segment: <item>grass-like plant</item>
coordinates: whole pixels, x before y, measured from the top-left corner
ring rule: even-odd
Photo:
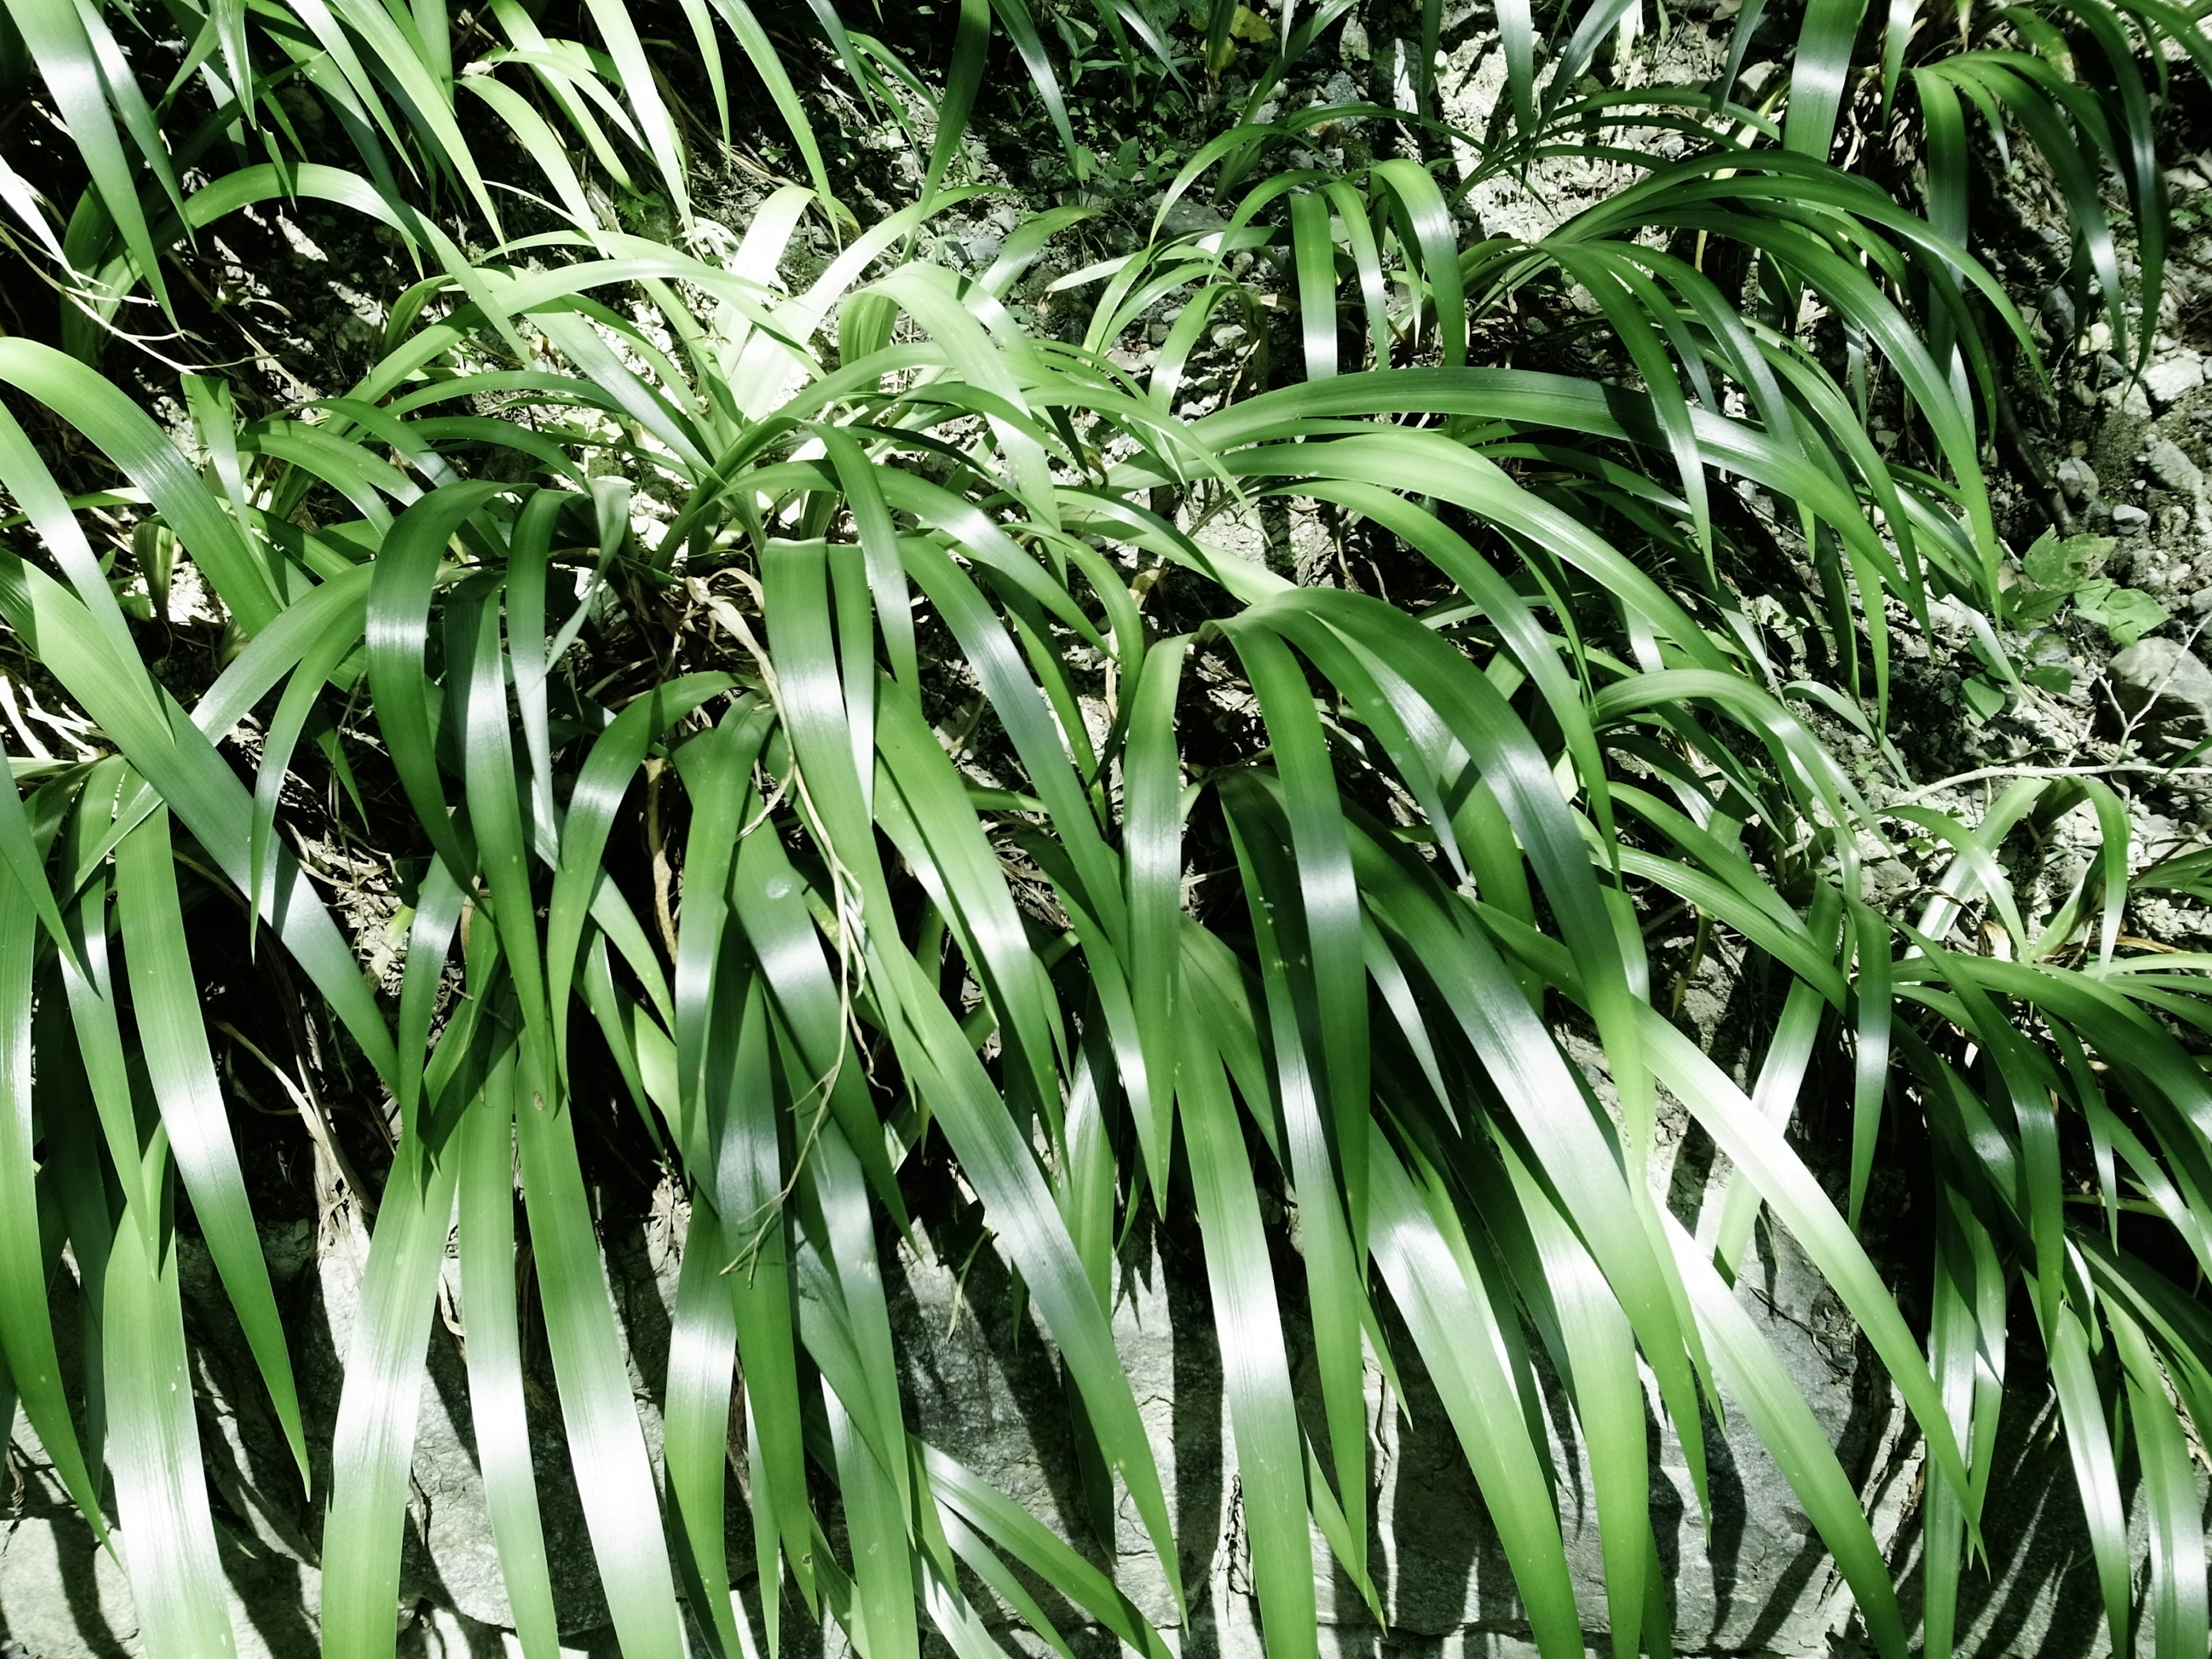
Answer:
[[[1542,13],[1503,0],[1508,89],[1486,134],[1456,135],[1478,173],[1592,148],[1647,175],[1547,237],[1466,240],[1436,111],[1406,112],[1407,153],[1335,172],[1281,163],[1325,112],[1240,119],[1192,149],[1140,248],[1079,275],[1096,286],[1074,341],[1033,332],[1014,287],[1079,215],[1043,212],[979,273],[904,257],[973,194],[963,139],[995,27],[1075,147],[1041,22],[1019,0],[966,0],[939,92],[815,5],[817,45],[863,97],[896,103],[926,143],[915,198],[861,227],[839,197],[798,87],[795,20],[696,0],[684,9],[716,119],[683,109],[647,43],[665,21],[589,0],[563,39],[546,13],[500,4],[173,3],[185,59],[158,98],[137,58],[148,19],[54,0],[7,0],[33,94],[65,122],[86,191],[46,204],[3,171],[21,266],[64,292],[54,343],[0,338],[0,379],[113,463],[97,502],[65,495],[21,424],[0,408],[0,471],[21,532],[0,552],[0,618],[88,724],[96,759],[10,758],[20,789],[0,791],[0,1358],[58,1478],[103,1538],[121,1542],[150,1656],[227,1652],[230,1643],[177,1288],[179,1187],[306,1480],[311,1461],[287,1339],[261,1253],[189,939],[282,952],[317,998],[321,1087],[350,1088],[392,1132],[323,1505],[321,1639],[333,1656],[391,1652],[413,1433],[442,1264],[455,1249],[481,1473],[526,1653],[557,1646],[530,1446],[514,1272],[519,1216],[591,1540],[623,1650],[775,1652],[800,1616],[891,1659],[932,1630],[963,1655],[996,1650],[988,1625],[1024,1623],[1063,1654],[1040,1580],[1079,1616],[1146,1656],[1170,1650],[1095,1561],[909,1429],[878,1254],[912,1233],[915,1168],[955,1170],[1048,1333],[1071,1384],[1071,1412],[1148,1534],[1179,1604],[1178,1539],[1109,1322],[1119,1245],[1135,1215],[1195,1226],[1211,1286],[1255,1583],[1271,1652],[1316,1651],[1314,1528],[1380,1614],[1370,1565],[1364,1364],[1425,1371],[1467,1452],[1539,1647],[1582,1652],[1531,1356],[1540,1348],[1574,1413],[1596,1496],[1613,1651],[1668,1651],[1639,1360],[1704,1496],[1707,1407],[1744,1422],[1771,1452],[1889,1659],[1913,1645],[1863,1510],[1731,1285],[1763,1206],[1820,1267],[1900,1390],[1928,1449],[1921,1646],[1949,1652],[2017,1322],[2038,1335],[2056,1389],[2117,1651],[2136,1616],[2119,1470],[2132,1444],[2160,1659],[2206,1645],[2205,1540],[2190,1447],[2212,1429],[2212,1322],[2198,1290],[2125,1245],[2123,1208],[2212,1266],[2212,1110],[2201,963],[2119,948],[2131,873],[2125,805],[2096,778],[2023,778],[1976,823],[1918,805],[1885,730],[1893,634],[1939,601],[1997,617],[2009,556],[1983,478],[2007,380],[2045,372],[2003,287],[1969,252],[1966,115],[2034,148],[2063,189],[2118,351],[2140,361],[2166,251],[2154,99],[2167,76],[2208,69],[2197,18],[2163,0],[2014,7],[1916,33],[1910,0],[1864,22],[1860,6],[1811,0],[1791,69],[1758,108],[1734,101],[1741,45],[1717,85],[1594,89],[1620,4]],[[425,278],[394,306],[376,365],[343,396],[246,419],[212,372],[179,381],[191,454],[94,366],[172,309],[196,237],[255,202],[318,197],[390,227]],[[579,1153],[576,1119],[636,1106],[690,1205],[657,1466],[638,1425]],[[1644,925],[1685,905],[1771,960],[1789,989],[1747,1093],[1669,1019]],[[287,779],[312,763],[351,790],[412,917],[396,996],[381,995],[283,833]],[[779,113],[806,181],[716,237],[687,191],[691,143],[728,129],[725,33]],[[1760,554],[1727,480],[1774,502],[1823,595],[1832,684],[1777,672],[1742,599]],[[1294,579],[1223,544],[1224,524],[1290,503],[1390,550],[1395,602],[1345,580]],[[1925,1330],[1856,1235],[1880,1136],[1937,1198]],[[2005,871],[2007,838],[2087,800],[2104,827],[2103,858],[2055,914],[2023,915]],[[1583,301],[1620,373],[1584,378],[1485,365],[1488,325],[1515,307]],[[1735,1174],[1693,1240],[1652,1194],[1647,1176],[1663,1100],[1704,1127]],[[170,684],[150,665],[145,623],[187,566],[228,628],[231,654],[210,685]],[[1161,77],[1218,71],[1240,9],[1213,4],[1200,32],[1140,0],[1088,14]],[[1296,311],[1272,387],[1192,401],[1212,328]],[[1893,123],[1927,159],[1919,211],[1830,163],[1838,122]],[[1945,849],[1923,911],[1886,910],[1861,868],[1899,825]],[[1850,1146],[1810,1169],[1786,1132],[1808,1075],[1848,1067]],[[739,1600],[724,1555],[733,1399],[749,1470],[759,1594]],[[64,1244],[97,1343],[65,1377],[49,1322]],[[285,96],[305,86],[358,155],[318,160],[293,132]],[[672,213],[661,238],[622,229],[593,189],[659,191]],[[623,850],[650,788],[669,880],[648,891]],[[1344,5],[1276,15],[1271,87]],[[787,285],[793,239],[811,216],[840,240],[820,274]],[[2136,288],[2123,283],[2109,170],[2131,209]],[[538,173],[504,177],[471,147],[510,135]],[[1165,231],[1176,202],[1211,198],[1218,228]],[[1867,429],[1870,398],[1911,428],[1887,453]],[[1116,350],[1170,311],[1164,338],[1134,370]],[[127,545],[103,548],[87,509],[132,515]],[[553,228],[507,240],[502,191]],[[1302,1409],[1288,1354],[1310,1348],[1319,1400]],[[1559,1033],[1595,1035],[1604,1076],[1572,1063]]]

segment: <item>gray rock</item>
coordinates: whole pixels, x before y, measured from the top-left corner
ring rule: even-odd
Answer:
[[[2039,302],[2039,311],[2053,341],[2062,346],[2071,342],[2078,330],[2078,313],[2073,296],[2062,286],[2054,286],[2045,291]]]
[[[123,1650],[137,1639],[137,1619],[128,1580],[117,1561],[94,1544],[88,1531],[67,1513],[33,1514],[9,1523],[0,1533],[0,1613],[10,1638],[34,1659],[52,1656]]]
[[[2149,514],[2146,510],[2129,503],[2118,503],[2112,507],[2112,532],[2119,538],[2130,538],[2141,535],[2149,525]]]
[[[2154,413],[2154,405],[2143,386],[2131,381],[2107,387],[2102,395],[2102,399],[2107,408],[2116,411],[2128,421],[2137,423],[2148,423]]]
[[[1167,237],[1206,234],[1226,228],[1228,222],[1213,208],[1186,193],[1170,205],[1161,226],[1161,234]],[[1157,213],[1158,201],[1165,199],[1164,194],[1150,206]]]
[[[2151,442],[2146,459],[2150,476],[2156,483],[2183,496],[2193,497],[2203,492],[2203,478],[2202,471],[2172,441],[2160,436]]]
[[[2212,671],[2179,641],[2157,637],[2143,640],[2116,654],[2106,670],[2116,702],[2154,752],[2170,745],[2193,745],[2212,729]]]
[[[2100,486],[2097,475],[2087,460],[2078,457],[2069,457],[2060,462],[2056,470],[2056,478],[2067,501],[2073,504],[2094,499],[2098,495]]]
[[[2161,409],[2193,392],[2204,383],[2203,359],[2195,352],[2182,351],[2154,365],[2144,373],[2142,385],[2153,403]]]

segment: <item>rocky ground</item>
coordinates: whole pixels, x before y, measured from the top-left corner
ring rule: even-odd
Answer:
[[[1988,194],[1990,254],[2059,365],[2048,396],[2021,381],[1996,483],[2005,534],[2024,553],[2045,532],[2089,538],[2078,584],[2051,613],[1994,639],[2024,672],[2017,687],[1996,674],[1965,611],[1939,605],[1927,629],[1895,608],[1895,713],[1886,748],[1835,724],[1826,731],[1878,805],[1914,799],[1973,817],[2012,779],[2043,769],[2099,775],[2124,797],[2137,866],[2203,848],[2211,790],[2212,559],[2212,240],[2197,230],[2212,207],[2211,133],[2183,131],[2167,174],[2183,228],[2147,368],[2138,378],[2064,277],[2069,250],[2045,179],[2002,176]],[[1086,1502],[1050,1356],[1005,1285],[955,1276],[952,1247],[898,1255],[895,1304],[916,1431],[1082,1538]],[[1418,1385],[1401,1401],[1371,1376],[1376,1554],[1392,1626],[1381,1637],[1347,1584],[1322,1587],[1330,1654],[1521,1656],[1508,1575],[1438,1407]],[[1196,1599],[1185,1656],[1239,1656],[1257,1651],[1204,1276],[1191,1240],[1157,1237],[1130,1252],[1116,1323],[1191,1553],[1182,1567]],[[1685,1653],[1820,1655],[1851,1649],[1850,1601],[1771,1463],[1717,1438],[1712,1525],[1701,1522],[1674,1445],[1661,1443],[1655,1495]],[[338,392],[374,358],[392,300],[414,276],[392,242],[323,212],[271,209],[244,214],[208,240],[222,264],[203,319],[211,338],[253,363],[267,407]],[[186,1296],[226,1559],[246,1652],[301,1659],[315,1650],[317,1501],[299,1493],[203,1257],[187,1251]],[[1787,1236],[1762,1232],[1739,1293],[1861,1482],[1893,1563],[1908,1567],[1916,1547],[1919,1459],[1888,1385]],[[2104,1640],[2063,1460],[2038,1401],[2021,1399],[1989,1524],[1990,1574],[1969,1580],[1964,1652],[2089,1659]],[[406,1584],[409,1654],[499,1654],[507,1613],[477,1478],[454,1322],[436,1330],[416,1456]],[[125,1582],[74,1520],[20,1418],[0,1486],[0,1656],[43,1659],[136,1654],[136,1624]],[[365,1226],[325,1166],[375,1133],[343,1114],[283,1170],[261,1170],[255,1197],[298,1352],[311,1442],[327,1445],[365,1251]],[[649,1169],[612,1167],[599,1195],[641,1413],[654,1443],[683,1206]],[[1042,327],[1079,331],[1084,297],[1053,285],[1091,260],[1136,246],[1173,162],[1153,159],[1175,115],[1122,111],[1138,153],[1091,140],[1117,168],[1091,191],[1101,210],[1017,291]],[[1286,80],[1261,118],[1322,101],[1410,101],[1416,80],[1419,6],[1373,0]],[[564,1632],[579,1650],[611,1653],[540,1342],[533,1355],[532,1425]],[[988,265],[1016,221],[1011,199],[1049,205],[1069,184],[1009,103],[973,142],[981,175],[1011,191],[938,226],[933,255],[972,270]],[[1742,1077],[1765,993],[1735,948],[1658,929],[1654,969],[1676,978],[1680,1014]],[[1485,179],[1461,205],[1465,230],[1537,236],[1625,182],[1625,168],[1569,156],[1522,180]],[[1447,119],[1479,132],[1504,85],[1491,14],[1462,1],[1446,8],[1437,96]],[[2031,920],[2065,902],[2103,844],[2086,803],[2051,816],[2010,869]],[[1620,60],[1643,82],[1698,78],[1718,68],[1731,13],[1694,0]],[[365,952],[391,963],[389,873],[336,830],[302,849],[352,910]],[[851,105],[841,153],[864,215],[912,188],[915,161],[895,121]],[[1330,525],[1311,515],[1216,530],[1301,577],[1358,564]],[[2212,912],[2188,881],[2136,893],[2124,927],[2138,946],[2212,949]],[[29,754],[78,752],[84,732],[27,672],[19,696],[0,678],[0,716]],[[1568,1436],[1556,1445],[1578,1589],[1596,1630],[1603,1598],[1578,1451]],[[1200,394],[1224,397],[1269,341],[1225,313],[1192,368]],[[1340,166],[1416,142],[1396,124],[1353,118],[1315,134],[1311,165]],[[1875,854],[1875,880],[1899,905],[1941,883],[1940,848],[1903,839]],[[770,171],[757,154],[700,180],[705,210],[741,228]],[[1716,1170],[1676,1118],[1659,1182],[1689,1221]],[[1495,361],[1548,367],[1559,355],[1538,315],[1487,343]],[[1796,612],[1752,605],[1779,662],[1818,666]],[[1112,1526],[1137,1599],[1166,1616],[1132,1521]],[[1250,87],[1248,61],[1182,119],[1215,119]],[[1784,39],[1772,26],[1747,57],[1747,85],[1771,81]],[[216,657],[179,591],[178,650]],[[269,1078],[241,1074],[240,1097],[290,1111]],[[834,252],[821,228],[794,256],[794,280]],[[1797,1126],[1817,1168],[1834,1169],[1817,1115]],[[149,403],[180,434],[190,422],[146,380]],[[2114,607],[2123,590],[2164,614]]]
[[[914,1430],[1079,1540],[1093,1537],[1080,1463],[1066,1434],[1057,1364],[988,1251],[961,1282],[959,1238],[928,1237],[927,1255],[898,1250],[889,1284]],[[1391,1628],[1382,1639],[1355,1589],[1339,1577],[1318,1583],[1326,1655],[1531,1656],[1505,1562],[1440,1404],[1415,1372],[1402,1399],[1370,1367],[1374,1558]],[[1187,1659],[1258,1659],[1220,1363],[1194,1240],[1140,1239],[1126,1255],[1114,1322],[1188,1553],[1181,1565],[1194,1609],[1181,1649]],[[1652,1500],[1683,1653],[1814,1656],[1851,1650],[1851,1601],[1779,1470],[1708,1419],[1713,1515],[1706,1526],[1672,1436],[1657,1444]],[[201,1420],[242,1659],[307,1659],[317,1651],[317,1520],[260,1397],[204,1253],[185,1255],[187,1330],[194,1340]],[[1864,1490],[1881,1542],[1904,1565],[1914,1550],[1921,1462],[1899,1404],[1833,1297],[1784,1234],[1761,1232],[1740,1297]],[[507,1611],[474,1455],[456,1328],[437,1328],[421,1405],[403,1583],[403,1656],[485,1659],[512,1651]],[[1961,1614],[1968,1653],[2094,1656],[2102,1631],[2063,1452],[2024,1400],[1986,1523],[1992,1571],[1971,1585]],[[0,1652],[10,1659],[118,1659],[139,1650],[128,1583],[86,1533],[20,1423],[0,1528]],[[357,1225],[319,1241],[297,1224],[264,1235],[297,1351],[310,1443],[328,1445],[367,1239]],[[654,1446],[684,1211],[667,1188],[645,1215],[610,1233],[605,1264],[630,1345],[632,1383],[649,1444]],[[597,1658],[617,1651],[599,1591],[542,1347],[530,1356],[531,1427],[564,1647]],[[1562,1397],[1545,1377],[1571,1566],[1589,1628],[1602,1631],[1604,1583],[1587,1478]],[[1173,1614],[1137,1518],[1122,1512],[1112,1528],[1123,1588],[1164,1626]],[[732,1560],[750,1599],[751,1541],[738,1504],[732,1512]],[[836,1637],[787,1635],[799,1655],[845,1653]],[[1111,1653],[1114,1643],[1069,1619],[1080,1655]]]

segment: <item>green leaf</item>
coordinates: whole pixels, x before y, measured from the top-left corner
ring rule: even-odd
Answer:
[[[1583,1652],[1582,1635],[1547,1478],[1529,1439],[1492,1291],[1466,1242],[1455,1213],[1431,1174],[1416,1164],[1412,1176],[1389,1148],[1378,1143],[1374,1161],[1374,1248],[1376,1262],[1412,1333],[1474,1472],[1510,1564],[1540,1654],[1547,1659],[1569,1659]]]
[[[79,429],[143,489],[239,624],[251,634],[268,624],[283,605],[283,592],[269,566],[252,552],[239,529],[166,433],[112,382],[53,349],[26,337],[0,338],[0,378],[41,402]],[[44,467],[18,469],[7,449],[0,449],[0,463],[8,464],[11,489],[36,483]],[[110,626],[109,642],[122,643]]]
[[[694,1610],[725,1659],[744,1651],[733,1610],[724,1539],[726,1476],[737,1336],[732,1303],[720,1279],[727,1257],[720,1222],[709,1203],[696,1195],[691,1207],[670,1337],[664,1453],[670,1507],[678,1522],[678,1536]]]
[[[1143,1088],[1128,1087],[1147,1177],[1163,1205],[1167,1193],[1175,1095],[1181,1062],[1176,1053],[1178,1024],[1190,1018],[1180,1009],[1181,927],[1183,868],[1183,811],[1173,721],[1189,642],[1181,636],[1160,642],[1147,653],[1134,696],[1123,760],[1125,787],[1123,854],[1130,930],[1127,966],[1143,1059]]]
[[[1827,156],[1843,100],[1846,77],[1851,68],[1852,46],[1866,9],[1866,0],[1814,0],[1807,6],[1791,70],[1784,141],[1790,149],[1820,157]]]
[[[198,985],[186,945],[166,810],[158,809],[120,842],[116,857],[117,892],[141,1049],[173,1159],[191,1200],[193,1214],[270,1396],[304,1487],[310,1479],[307,1450],[290,1359],[202,1018]]]
[[[250,890],[249,846],[252,805],[246,791],[209,740],[170,699],[154,708],[143,666],[118,659],[104,646],[85,609],[40,571],[0,552],[0,612],[100,725],[242,894]],[[379,1074],[391,1076],[392,1041],[351,953],[312,887],[288,854],[280,852],[274,888],[282,899],[262,911]]]
[[[527,1659],[553,1659],[560,1645],[531,1448],[518,1316],[514,1238],[514,1060],[511,1052],[501,1054],[458,1131],[458,1241],[472,1429],[502,1579],[519,1641]]]
[[[177,189],[167,155],[145,115],[143,98],[127,72],[110,75],[86,29],[98,30],[112,64],[122,68],[112,39],[97,13],[62,0],[9,0],[8,13],[20,40],[45,80],[71,142],[87,167],[100,202],[149,277],[165,314],[171,307],[166,283],[159,272],[133,169],[117,132],[114,112],[122,113],[149,169],[173,198]]]
[[[2160,628],[2171,619],[2169,612],[2155,599],[2138,590],[2118,586],[2111,579],[2100,577],[2084,582],[2074,595],[2076,612],[2084,619],[2104,628],[2117,645],[2125,647]]]
[[[48,1306],[46,1254],[40,1234],[33,1090],[33,972],[37,915],[27,903],[0,903],[0,1357],[34,1432],[79,1511],[104,1543],[107,1528],[69,1408]],[[52,897],[41,875],[39,886]]]
[[[2124,1314],[2108,1307],[2106,1311],[2127,1377],[2129,1399],[2149,1516],[2153,1613],[2158,1659],[2179,1659],[2205,1643],[2208,1631],[2205,1532],[2192,1464],[2183,1425],[2167,1393],[2166,1379],[2140,1327]]]
[[[681,1659],[684,1639],[656,1490],[635,1406],[576,1149],[570,1107],[554,1079],[523,1067],[518,1074],[515,1111],[522,1179],[547,1338],[561,1394],[562,1414],[578,1487],[592,1495],[585,1515],[607,1601],[625,1653],[635,1659]]]
[[[1293,1659],[1318,1653],[1312,1553],[1302,1480],[1303,1445],[1273,1276],[1249,1158],[1219,1062],[1196,1021],[1184,1020],[1178,1081],[1183,1104],[1182,1120],[1200,1222],[1247,1520],[1252,1532],[1253,1569],[1268,1650]]]
[[[387,1659],[396,1647],[401,1550],[414,1444],[438,1279],[452,1218],[458,1158],[397,1166],[379,1205],[334,1435],[331,1502],[324,1534],[323,1622],[325,1653],[332,1659]]]
[[[114,1486],[117,1518],[147,1651],[152,1659],[220,1659],[236,1651],[204,1477],[180,1304],[174,1236],[151,1214],[132,1209],[116,1230],[106,1270],[103,1312],[106,1334],[105,1395],[111,1427],[106,1455]],[[148,1162],[157,1182],[164,1158],[158,1134]]]
[[[2023,556],[2022,568],[2029,581],[2039,586],[2072,593],[2099,570],[2117,544],[2115,538],[2084,533],[2060,539],[2055,531],[2046,531]]]
[[[1984,675],[1976,674],[1967,678],[1962,682],[1961,691],[1971,716],[1977,724],[1985,722],[2002,711],[2008,700],[2005,690]]]
[[[957,23],[944,94],[937,107],[937,130],[921,196],[925,204],[933,203],[954,156],[958,154],[985,70],[989,40],[989,0],[958,0]]]

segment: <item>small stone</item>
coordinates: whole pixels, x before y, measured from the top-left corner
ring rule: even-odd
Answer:
[[[2205,378],[2202,358],[2194,353],[2185,352],[2153,365],[2143,375],[2143,387],[2156,405],[2163,408],[2201,387]]]
[[[2212,587],[2207,587],[2192,595],[2188,603],[2189,609],[2192,614],[2199,616],[2212,615]]]
[[[1355,16],[1346,22],[1340,37],[1340,56],[1345,63],[1364,64],[1371,60],[1371,47],[1368,34],[1361,21]]]
[[[2094,499],[2099,495],[2100,481],[2094,469],[2083,459],[2069,456],[2060,462],[2056,471],[2057,480],[2066,500],[2071,504]]]
[[[2160,436],[2151,442],[2145,459],[2151,478],[2162,487],[2183,496],[2193,496],[2203,491],[2203,479],[2201,469],[2172,441]]]
[[[2112,528],[2114,535],[2123,538],[2135,537],[2142,533],[2148,526],[2149,515],[2146,510],[2129,503],[2119,503],[2112,507]]]

